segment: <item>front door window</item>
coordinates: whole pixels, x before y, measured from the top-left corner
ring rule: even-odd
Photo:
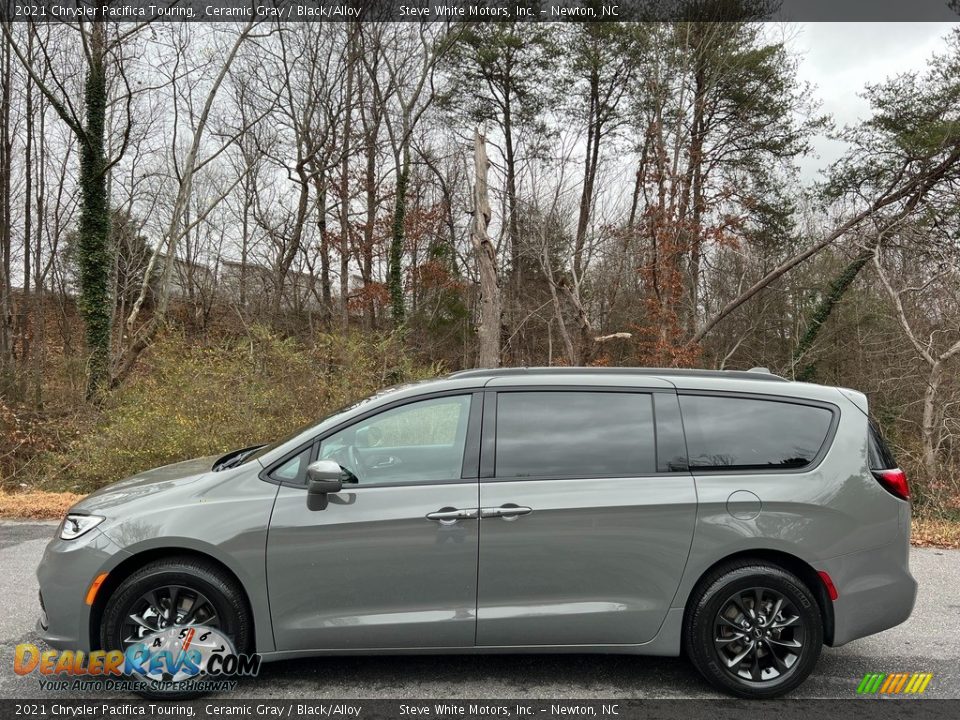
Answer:
[[[319,458],[337,461],[347,472],[346,482],[361,485],[401,484],[457,480],[461,477],[471,397],[465,395],[430,399],[412,403],[388,410],[361,421],[322,440]]]

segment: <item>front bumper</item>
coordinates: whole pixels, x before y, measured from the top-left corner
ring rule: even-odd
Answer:
[[[89,651],[91,643],[90,630],[90,608],[84,600],[91,583],[97,575],[116,566],[126,554],[111,539],[96,528],[79,538],[67,542],[56,537],[47,545],[37,570],[41,599],[41,615],[37,623],[37,630],[42,639],[54,648]]]

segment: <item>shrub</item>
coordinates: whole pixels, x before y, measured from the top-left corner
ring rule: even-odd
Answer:
[[[284,339],[256,326],[247,337],[207,346],[189,345],[181,335],[170,335],[157,342],[138,373],[107,399],[98,418],[63,451],[46,455],[33,483],[47,489],[87,492],[136,472],[193,457],[212,455],[277,438],[385,386],[439,374],[440,366],[422,367],[411,360],[398,337],[392,335],[320,334],[308,345],[291,338]]]

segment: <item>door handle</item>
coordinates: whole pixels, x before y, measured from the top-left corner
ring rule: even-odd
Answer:
[[[400,460],[394,456],[390,456],[385,458],[379,462],[371,466],[371,469],[383,469],[392,467],[400,464]]]
[[[437,521],[443,525],[451,525],[462,519],[476,519],[479,515],[479,511],[475,508],[467,509],[443,508],[440,510],[426,514],[426,519]]]
[[[480,517],[485,518],[500,517],[507,520],[511,520],[523,515],[532,514],[532,508],[524,506],[519,506],[512,504],[506,504],[500,507],[491,507],[481,508],[480,513]]]

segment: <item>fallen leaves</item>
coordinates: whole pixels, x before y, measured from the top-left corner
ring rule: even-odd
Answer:
[[[31,490],[22,492],[12,492],[0,491],[0,517],[7,518],[43,520],[58,520],[62,518],[70,507],[81,499],[83,495],[65,492],[48,492]]]
[[[922,547],[932,547],[960,549],[960,521],[947,519],[933,518],[924,518],[914,517],[912,527],[911,543],[915,546]]]

